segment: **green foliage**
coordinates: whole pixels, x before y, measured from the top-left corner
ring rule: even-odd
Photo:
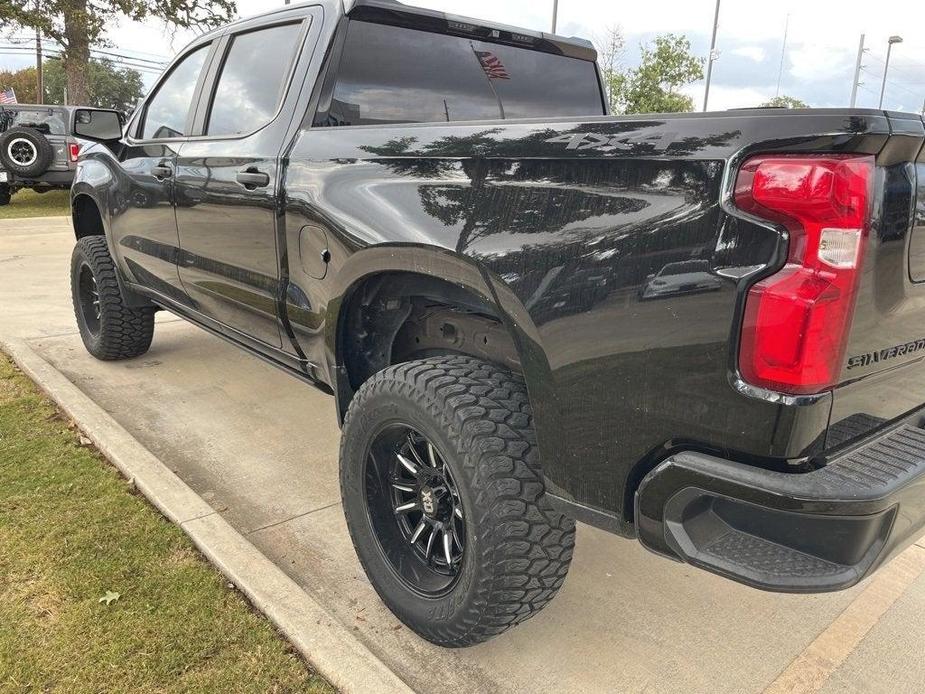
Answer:
[[[760,105],[763,107],[773,107],[793,109],[802,109],[811,108],[808,104],[799,99],[790,96],[782,95],[773,98]]]
[[[598,62],[603,78],[605,92],[612,112],[618,112],[619,106],[618,102],[619,96],[622,92],[622,86],[625,76],[623,69],[623,61],[625,54],[625,41],[620,26],[609,26],[603,34],[595,37],[595,42],[598,53]]]
[[[21,70],[15,71],[0,71],[0,90],[5,90],[13,87],[19,103],[36,103],[37,86],[36,71],[35,67],[28,67]]]
[[[87,68],[88,89],[88,99],[80,104],[102,108],[113,108],[128,112],[133,109],[137,101],[144,93],[144,86],[141,74],[133,69],[120,67],[111,61],[91,59]],[[0,71],[0,89],[14,88],[20,103],[37,103],[36,94],[36,71],[33,66],[14,72]],[[47,60],[44,64],[44,104],[62,104],[67,80],[64,68],[60,60]]]
[[[128,68],[121,68],[111,61],[91,59],[88,69],[89,95],[86,105],[102,108],[112,108],[128,112],[133,109],[138,99],[144,95],[144,86],[141,74],[135,70]],[[45,103],[63,103],[63,95],[67,82],[67,78],[60,60],[52,60],[45,63],[44,79]]]
[[[655,38],[653,44],[642,47],[640,67],[625,72],[613,71],[607,78],[613,112],[626,114],[688,112],[694,110],[693,98],[680,92],[681,88],[704,77],[704,59],[692,55],[690,42],[686,37],[673,34],[664,34]]]
[[[30,218],[52,216],[65,216],[70,214],[70,190],[53,190],[40,194],[28,189],[21,189],[13,194],[11,203],[0,207],[0,220],[9,219]]]
[[[332,694],[332,688],[305,666],[267,620],[260,615],[202,559],[183,532],[145,502],[94,449],[81,444],[79,435],[36,388],[0,353],[0,692],[129,692],[140,694],[169,692],[303,692],[307,694]]]

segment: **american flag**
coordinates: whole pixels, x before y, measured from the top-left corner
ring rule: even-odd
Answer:
[[[500,59],[491,52],[475,51],[477,57],[482,67],[489,79],[501,79],[508,80],[510,77]]]
[[[13,88],[8,89],[0,92],[0,105],[14,104],[18,103],[15,92]]]

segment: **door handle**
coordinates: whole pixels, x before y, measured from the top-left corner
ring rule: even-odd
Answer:
[[[151,172],[155,179],[162,181],[173,176],[173,169],[169,166],[161,164],[156,166],[152,167]]]
[[[238,172],[236,178],[237,182],[249,190],[268,186],[270,182],[270,178],[268,174],[259,171],[253,168]]]

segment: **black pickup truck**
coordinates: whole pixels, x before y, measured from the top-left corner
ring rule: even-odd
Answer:
[[[914,540],[925,525],[925,126],[921,116],[871,110],[744,111],[610,118],[590,43],[406,7],[386,0],[321,0],[241,21],[197,39],[176,59],[120,135],[82,152],[73,189],[73,299],[83,341],[100,360],[138,357],[151,344],[155,310],[170,310],[334,396],[342,422],[341,476],[344,510],[356,550],[373,586],[398,617],[425,638],[448,647],[478,643],[537,613],[562,586],[572,556],[576,519],[639,541],[654,552],[765,590],[824,592],[853,586]]]

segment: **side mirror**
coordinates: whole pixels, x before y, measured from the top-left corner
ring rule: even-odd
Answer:
[[[123,120],[121,114],[117,111],[97,109],[79,109],[75,111],[73,135],[85,139],[98,142],[109,142],[121,139],[123,132]]]

